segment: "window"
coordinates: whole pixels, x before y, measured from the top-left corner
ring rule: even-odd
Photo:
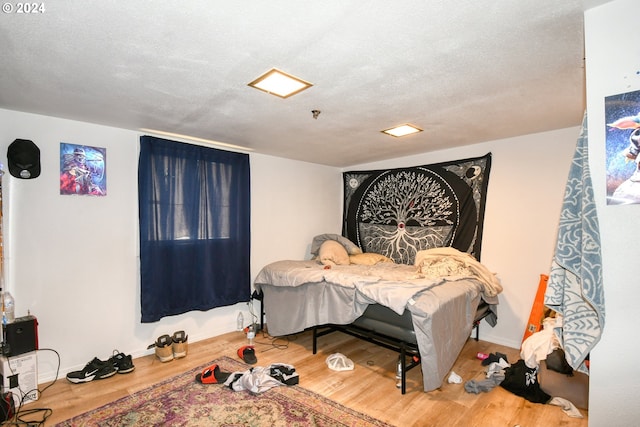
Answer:
[[[250,175],[248,155],[171,141],[149,136],[141,136],[138,178],[139,194],[141,297],[142,322],[154,322],[166,316],[179,314],[194,310],[206,310],[248,300],[250,295]]]

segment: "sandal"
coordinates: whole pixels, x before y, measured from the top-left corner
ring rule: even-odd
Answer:
[[[244,346],[240,348],[237,351],[238,356],[247,363],[249,364],[253,364],[257,363],[257,359],[255,355],[255,351],[253,346]]]
[[[217,364],[214,364],[204,369],[201,373],[197,374],[195,378],[197,382],[204,384],[211,384],[224,383],[230,375],[230,373],[222,372]]]

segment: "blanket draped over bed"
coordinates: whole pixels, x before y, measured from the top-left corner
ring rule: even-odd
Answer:
[[[591,350],[599,340],[604,326],[605,314],[599,227],[588,161],[588,149],[587,116],[585,112],[581,134],[578,140],[566,187],[559,225],[557,243],[545,296],[545,305],[563,315],[563,327],[556,332],[564,349],[568,363],[575,369],[586,373],[585,359]]]
[[[495,275],[469,255],[450,248],[440,248],[417,252],[421,264],[416,266],[383,262],[373,265],[337,265],[327,269],[315,260],[301,261],[278,261],[264,267],[254,281],[257,290],[264,291],[265,306],[270,308],[267,314],[270,334],[274,336],[289,335],[317,325],[334,324],[349,324],[362,315],[369,304],[380,304],[388,307],[400,315],[407,309],[411,312],[413,326],[421,356],[424,390],[429,391],[439,388],[469,336],[477,307],[481,298],[491,304],[498,304],[497,294],[503,290]],[[450,275],[432,275],[430,271],[441,271],[450,270]],[[456,264],[452,268],[452,259]]]

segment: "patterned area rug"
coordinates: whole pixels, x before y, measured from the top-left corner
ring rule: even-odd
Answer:
[[[241,426],[260,427],[280,426],[284,427],[299,426],[372,426],[389,427],[390,425],[369,416],[352,410],[331,400],[298,386],[284,386],[276,387],[257,395],[253,395],[245,391],[236,392],[225,386],[216,384],[203,385],[195,381],[195,375],[211,364],[217,363],[223,371],[232,372],[247,370],[247,365],[227,357],[223,357],[208,364],[172,378],[96,409],[57,424],[58,427],[85,426],[115,427],[134,426],[218,426],[237,427]]]

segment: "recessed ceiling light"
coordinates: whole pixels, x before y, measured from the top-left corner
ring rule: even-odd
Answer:
[[[396,137],[400,137],[423,131],[423,130],[414,125],[410,124],[404,124],[392,128],[381,131],[383,133]]]
[[[312,86],[312,84],[301,79],[273,68],[250,83],[248,85],[268,93],[284,98],[294,95]]]

